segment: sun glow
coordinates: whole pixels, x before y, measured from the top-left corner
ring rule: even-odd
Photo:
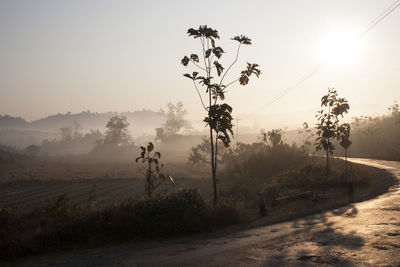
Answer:
[[[362,48],[361,41],[354,32],[346,30],[337,30],[329,33],[321,44],[321,57],[323,61],[330,64],[341,65],[350,64],[354,62],[359,56]]]

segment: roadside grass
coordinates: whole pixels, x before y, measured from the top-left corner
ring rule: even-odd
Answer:
[[[26,213],[16,210],[0,209],[0,259],[13,259],[23,256],[40,253],[47,251],[89,246],[99,246],[112,243],[148,239],[159,239],[197,233],[212,230],[243,221],[243,216],[238,209],[227,202],[222,202],[214,208],[211,203],[205,201],[197,189],[183,189],[173,193],[161,194],[151,199],[136,199],[98,209],[93,209],[89,202],[85,205],[75,205],[71,204],[66,194],[61,195],[56,202],[51,205],[41,207]]]
[[[276,175],[259,177],[255,178],[250,183],[243,179],[237,177],[230,182],[230,186],[224,190],[223,195],[230,198],[232,202],[237,202],[236,206],[243,207],[244,211],[252,219],[247,226],[252,227],[274,223],[326,210],[340,207],[352,203],[372,198],[387,191],[391,185],[395,184],[395,179],[389,174],[381,170],[363,165],[358,164],[348,163],[348,169],[352,174],[352,183],[351,188],[345,176],[345,161],[340,159],[335,158],[331,160],[331,172],[329,177],[326,176],[326,167],[325,158],[317,157],[308,157],[301,165]],[[257,198],[258,192],[264,192],[267,212],[266,217],[261,217],[259,213]],[[224,177],[227,179],[233,177]]]

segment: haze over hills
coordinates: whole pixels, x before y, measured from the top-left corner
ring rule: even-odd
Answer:
[[[118,115],[126,116],[129,123],[129,129],[133,137],[139,137],[145,135],[155,135],[155,128],[160,127],[165,121],[165,115],[163,111],[155,111],[143,109],[142,111],[124,112],[120,113],[116,112],[111,112],[101,113],[86,111],[74,114],[69,112],[64,114],[59,113],[48,117],[29,122],[22,118],[18,117],[14,117],[7,115],[0,115],[0,143],[14,146],[19,148],[23,148],[31,144],[38,144],[46,139],[50,140],[58,138],[60,128],[73,126],[75,123],[79,123],[80,131],[84,133],[94,129],[104,133],[107,121],[113,116]]]
[[[78,122],[82,128],[83,131],[93,129],[104,129],[109,118],[115,115],[119,115],[126,116],[131,125],[130,126],[134,129],[146,129],[150,127],[153,129],[161,124],[165,121],[165,114],[161,111],[157,112],[143,109],[142,111],[124,112],[120,113],[116,112],[111,112],[101,113],[86,111],[74,114],[69,112],[64,114],[59,113],[48,117],[29,122],[22,118],[18,117],[13,117],[8,115],[0,116],[0,130],[28,130],[51,131],[57,130],[63,127],[71,126],[74,122]]]

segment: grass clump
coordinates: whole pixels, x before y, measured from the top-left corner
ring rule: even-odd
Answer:
[[[150,199],[138,199],[100,209],[92,209],[85,205],[71,205],[66,195],[62,195],[52,204],[33,211],[27,214],[21,214],[14,210],[0,210],[0,259],[11,259],[30,254],[56,249],[80,246],[96,246],[113,242],[120,242],[146,239],[163,238],[211,230],[241,221],[241,213],[236,206],[230,204],[229,200],[223,201],[215,207],[205,201],[196,189],[183,189],[174,193],[158,195]]]

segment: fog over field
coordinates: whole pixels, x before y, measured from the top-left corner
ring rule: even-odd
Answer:
[[[119,266],[242,265],[246,266],[315,265],[325,264],[343,266],[373,265],[400,266],[399,248],[400,218],[397,203],[400,161],[400,0],[330,0],[168,1],[103,1],[2,0],[0,7],[0,266],[45,266]]]

